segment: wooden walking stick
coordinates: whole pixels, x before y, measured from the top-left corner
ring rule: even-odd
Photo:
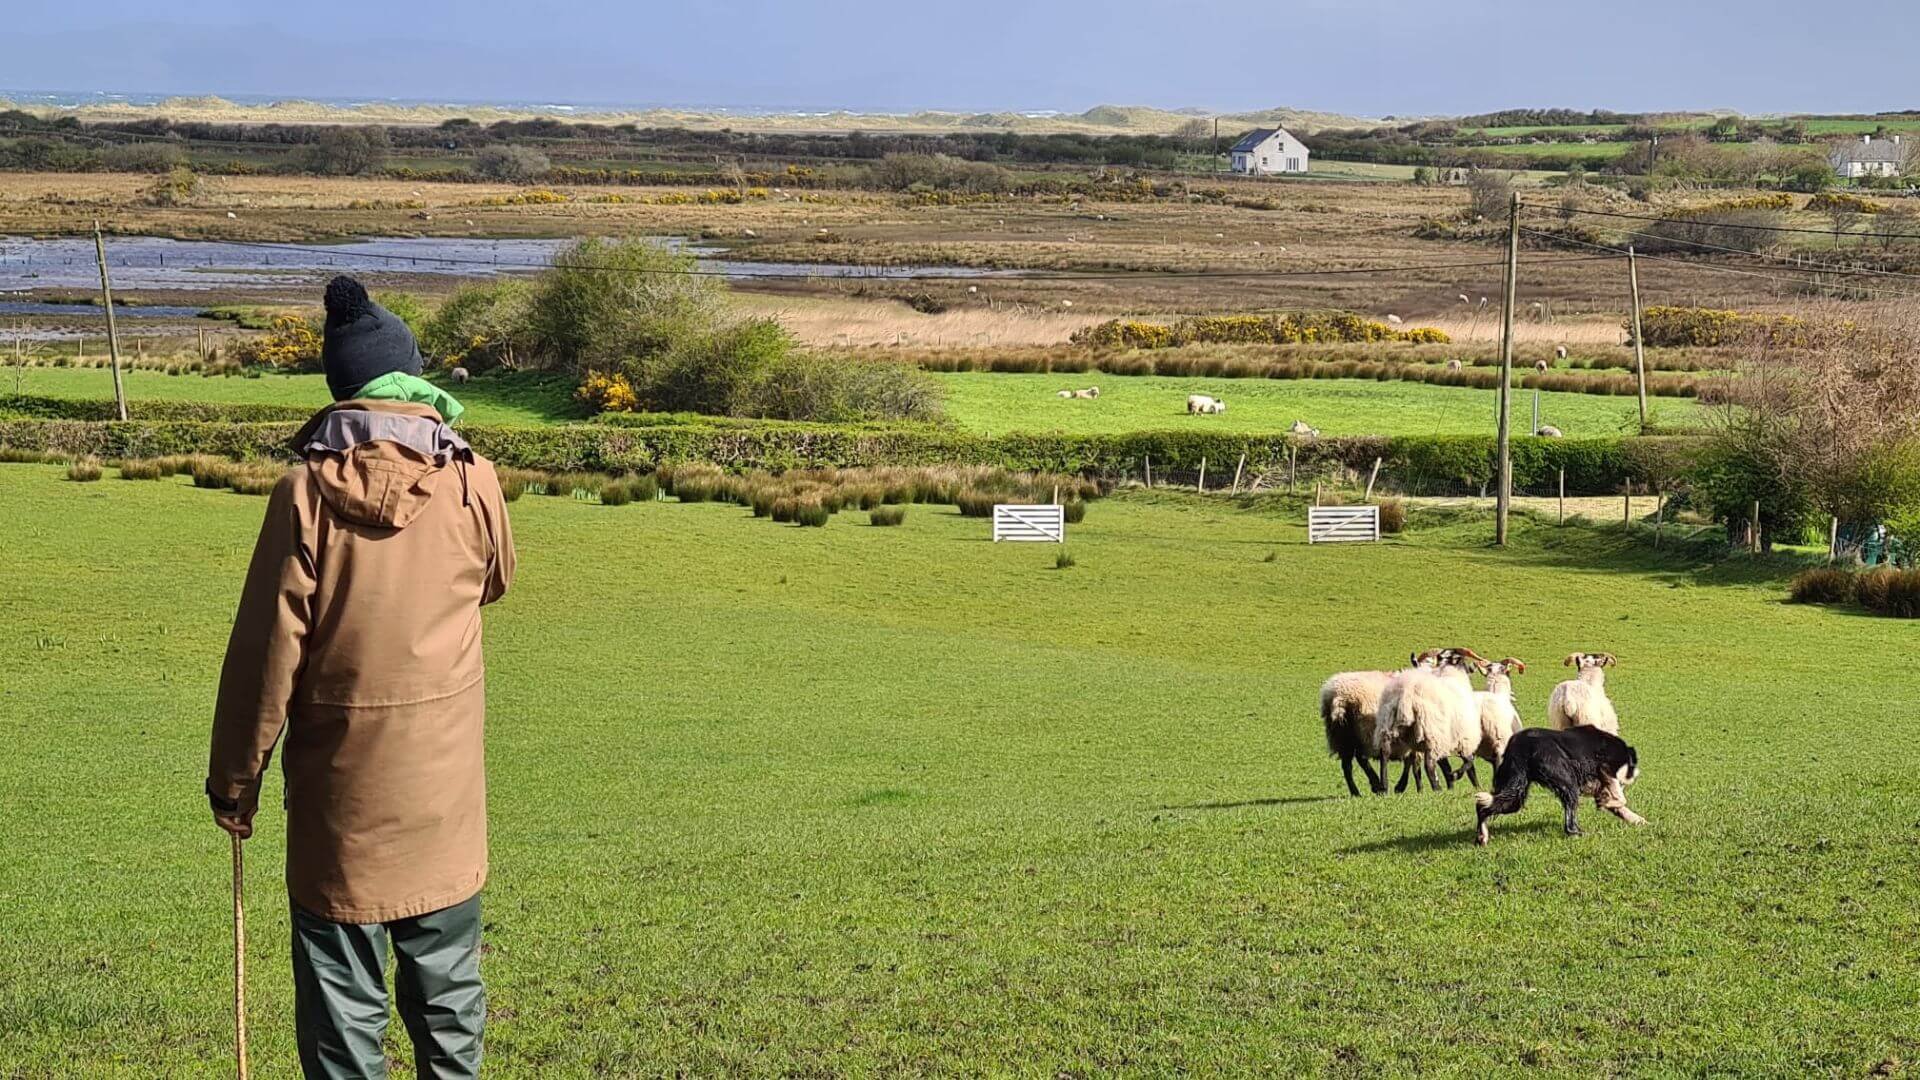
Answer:
[[[236,834],[231,834],[233,875],[232,885],[234,956],[234,1014],[236,1067],[239,1080],[247,1080],[249,1076],[245,1011],[245,928],[244,923],[242,838]]]

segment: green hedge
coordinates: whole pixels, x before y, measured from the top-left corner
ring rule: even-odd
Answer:
[[[707,461],[729,469],[950,464],[973,464],[1108,477],[1138,476],[1149,455],[1157,473],[1197,469],[1204,457],[1215,476],[1229,475],[1244,452],[1253,472],[1284,466],[1290,448],[1298,448],[1297,475],[1307,479],[1341,468],[1363,473],[1380,457],[1385,481],[1400,489],[1431,494],[1479,491],[1493,476],[1495,443],[1491,436],[1382,437],[1360,436],[1297,440],[1287,436],[1181,431],[1140,432],[1114,435],[1012,434],[990,437],[929,425],[887,427],[773,423],[668,423],[662,424],[594,423],[532,428],[477,426],[462,429],[477,451],[503,466],[542,470],[645,471],[664,463]],[[239,459],[288,456],[287,443],[299,424],[166,421],[93,422],[55,419],[0,419],[0,445],[114,459],[204,452]],[[1616,493],[1623,482],[1645,487],[1666,485],[1688,468],[1701,441],[1684,437],[1557,439],[1518,437],[1513,440],[1514,481],[1519,490],[1545,493],[1556,488],[1558,470],[1566,469],[1568,494]]]
[[[227,422],[303,421],[313,414],[314,408],[306,406],[259,403],[226,403],[164,400],[137,400],[129,403],[129,415],[132,420]],[[115,404],[111,399],[70,399],[31,395],[0,395],[0,418],[30,418],[93,421],[116,420]]]

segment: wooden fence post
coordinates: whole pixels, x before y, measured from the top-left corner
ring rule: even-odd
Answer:
[[[1562,467],[1559,471],[1559,523],[1564,525],[1565,519],[1565,471]]]
[[[1239,490],[1243,471],[1247,459],[1247,455],[1244,451],[1239,459],[1235,472],[1232,491],[1233,494],[1237,495]]]
[[[1316,481],[1314,490],[1313,505],[1318,507],[1321,503],[1321,485],[1319,481]]]
[[[1656,548],[1660,547],[1662,535],[1664,512],[1664,493],[1656,490],[1656,520],[1654,544]]]
[[[1297,446],[1289,446],[1288,493],[1292,497],[1295,493],[1295,487],[1297,456]]]
[[[1837,539],[1838,527],[1838,516],[1832,516],[1830,525],[1829,558],[1830,563],[1837,561],[1838,557]]]
[[[1382,457],[1376,456],[1362,501],[1370,501],[1372,492],[1374,488],[1382,462]]]
[[[1760,502],[1757,498],[1753,503],[1751,522],[1751,549],[1754,554],[1759,554],[1761,550],[1761,533]]]
[[[1207,458],[1203,456],[1200,466],[1197,487],[1198,493],[1204,494],[1207,462]]]
[[[1146,487],[1151,488],[1152,484],[1151,462],[1150,453],[1144,456],[1144,467],[1145,483]]]
[[[1630,485],[1623,491],[1623,527],[1630,528],[1631,518],[1631,502]]]

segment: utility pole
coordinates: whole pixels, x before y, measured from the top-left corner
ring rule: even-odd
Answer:
[[[1213,121],[1212,158],[1211,171],[1219,172],[1219,120],[1217,115]]]
[[[1648,422],[1646,373],[1641,318],[1641,306],[1637,278],[1637,261],[1634,249],[1630,244],[1628,251],[1629,276],[1632,305],[1632,329],[1634,341],[1637,375],[1640,428],[1643,434],[1646,430]]]
[[[109,351],[113,378],[117,417],[121,422],[129,419],[117,344],[117,333],[108,271],[100,225],[96,218],[94,225],[96,253],[107,325]]]
[[[1504,547],[1507,542],[1512,476],[1510,450],[1510,387],[1512,378],[1514,311],[1516,300],[1519,227],[1519,195],[1515,193],[1510,196],[1507,264],[1504,294],[1500,373],[1498,392],[1496,544]]]

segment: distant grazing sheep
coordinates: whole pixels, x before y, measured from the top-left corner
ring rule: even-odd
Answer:
[[[1101,395],[1098,386],[1094,386],[1081,390],[1077,390],[1072,393],[1075,398],[1092,400],[1096,399]]]
[[[1062,389],[1058,391],[1056,396],[1063,399],[1070,399],[1075,397],[1075,391],[1071,389]]]
[[[1320,433],[1317,429],[1310,426],[1303,421],[1298,419],[1289,427],[1289,434],[1305,438],[1317,438]]]
[[[1401,317],[1395,314],[1387,314],[1385,317],[1386,322],[1391,325],[1400,325],[1403,321]]]
[[[1446,362],[1446,370],[1450,372],[1459,372],[1463,370],[1463,363],[1458,359],[1451,359]]]
[[[1549,369],[1549,365],[1546,360],[1542,359],[1536,361],[1534,367],[1537,372],[1546,373]]]
[[[1566,346],[1562,345],[1555,348],[1555,353],[1557,358],[1563,360],[1568,357],[1568,350]]]
[[[459,384],[467,383],[470,377],[469,371],[464,367],[455,367],[451,373],[451,378],[454,383]]]
[[[1189,415],[1223,413],[1227,407],[1225,403],[1208,395],[1200,394],[1193,394],[1188,397],[1186,405]]]
[[[1549,425],[1543,425],[1533,433],[1537,436],[1545,438],[1559,438],[1563,437],[1563,432],[1555,426]]]

